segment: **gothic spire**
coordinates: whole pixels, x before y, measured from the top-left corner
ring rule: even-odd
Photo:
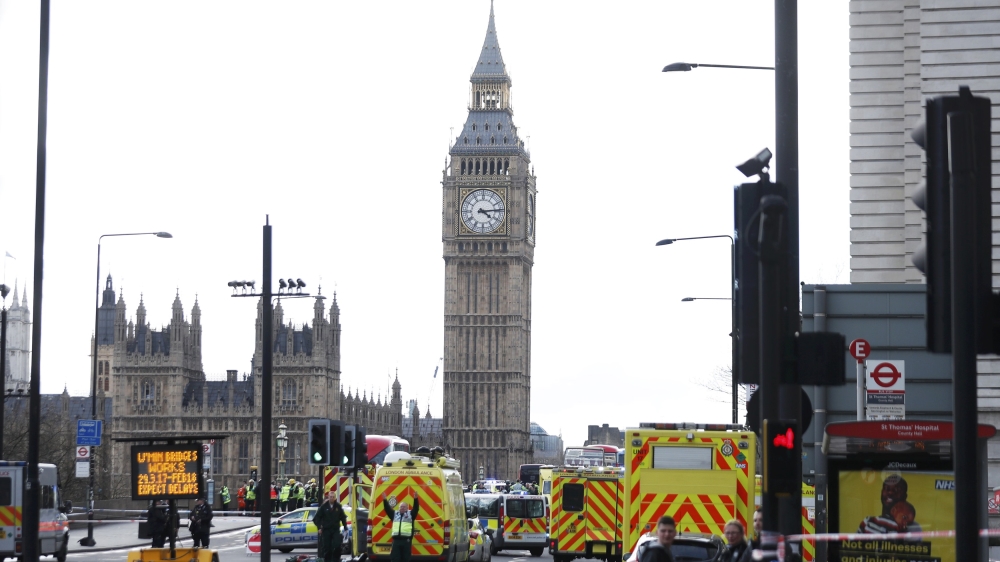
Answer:
[[[471,78],[473,82],[485,80],[494,81],[501,77],[509,81],[504,63],[501,54],[496,31],[492,1],[487,31],[482,50]]]

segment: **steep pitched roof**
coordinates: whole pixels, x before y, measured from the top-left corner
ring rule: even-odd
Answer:
[[[491,1],[491,8],[486,36],[481,53],[471,77],[473,82],[480,80],[495,80],[499,77],[507,77],[507,72],[502,57],[497,37],[495,24],[493,7]]]

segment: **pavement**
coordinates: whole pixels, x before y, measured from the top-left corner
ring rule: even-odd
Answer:
[[[94,538],[97,544],[92,547],[81,546],[78,541],[87,536],[87,521],[72,520],[70,527],[70,541],[68,549],[70,553],[76,553],[97,552],[149,546],[151,543],[150,539],[138,539],[139,519],[116,521],[106,520],[94,522]],[[248,529],[260,523],[259,517],[234,516],[228,517],[215,516],[212,520],[212,535],[233,531]],[[191,534],[186,527],[187,519],[180,519],[181,527],[178,532],[178,542],[189,547],[192,543]]]

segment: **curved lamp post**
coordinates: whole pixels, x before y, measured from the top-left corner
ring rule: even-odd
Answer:
[[[98,336],[100,303],[100,260],[101,240],[105,237],[136,236],[150,235],[162,238],[173,238],[169,232],[155,232],[105,234],[100,236],[97,251],[97,279],[95,293],[95,317],[94,344],[92,360],[91,409],[91,420],[96,420],[97,365],[97,352],[99,344]],[[87,537],[80,539],[79,543],[83,546],[95,546],[96,542],[93,537],[94,481],[94,470],[91,466],[88,488],[87,504],[88,514],[88,532]]]
[[[735,269],[735,241],[731,235],[712,235],[705,236],[663,239],[657,242],[656,246],[671,245],[677,241],[698,240],[720,238],[728,238],[731,243],[731,280],[730,287],[732,296],[728,298],[703,298],[685,297],[681,302],[690,302],[696,300],[732,300],[731,338],[732,344],[731,372],[732,378],[732,424],[738,424],[738,398],[739,394],[737,366],[738,338],[736,323],[737,317],[735,295],[736,286]]]

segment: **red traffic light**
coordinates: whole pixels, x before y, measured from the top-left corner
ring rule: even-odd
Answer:
[[[779,434],[774,437],[773,442],[774,446],[790,450],[794,450],[794,440],[795,436],[792,428],[788,428],[784,434]]]

